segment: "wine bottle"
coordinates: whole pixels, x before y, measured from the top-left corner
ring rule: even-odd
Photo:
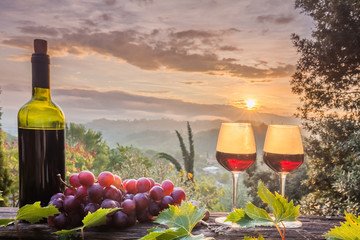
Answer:
[[[32,96],[31,100],[21,107],[18,113],[18,135],[19,157],[19,206],[21,207],[27,204],[31,204],[37,201],[41,201],[42,206],[47,205],[52,195],[63,190],[63,187],[57,175],[59,173],[64,180],[65,174],[65,117],[61,109],[51,100],[50,85],[50,59],[47,53],[47,41],[40,39],[34,39],[34,52],[31,57],[32,69]]]

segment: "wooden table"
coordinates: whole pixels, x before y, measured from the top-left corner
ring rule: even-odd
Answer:
[[[303,226],[301,228],[293,229],[287,229],[286,234],[286,240],[317,239],[326,239],[322,236],[336,225],[340,225],[339,222],[345,219],[338,217],[303,216],[302,216],[297,219],[302,222]],[[281,239],[279,234],[275,228],[265,227],[234,229],[228,228],[221,231],[221,235],[215,233],[204,226],[200,226],[193,229],[193,234],[203,234],[206,236],[221,240],[229,239],[234,240],[240,239],[243,240],[245,236],[257,237],[261,233],[266,240],[275,239]],[[99,228],[85,229],[85,239],[89,240],[92,239],[105,240],[113,239],[117,240],[134,239],[138,239],[147,234],[147,230],[157,225],[149,221],[148,223],[139,223],[132,227],[120,230],[114,229],[105,229]],[[56,230],[56,229],[50,227],[46,224],[32,224],[20,223],[19,226],[21,233],[21,239],[45,240],[57,239],[57,235],[53,234]],[[6,227],[0,227],[0,239],[18,239],[17,233],[13,224]],[[12,218],[16,216],[17,208],[0,208],[0,218]],[[215,223],[214,218],[222,216],[226,216],[226,213],[217,213],[215,212],[210,214],[210,218],[207,222],[213,229],[218,227],[221,225]]]

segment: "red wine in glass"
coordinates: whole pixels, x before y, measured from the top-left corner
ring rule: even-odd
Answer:
[[[263,161],[273,170],[280,173],[283,172],[283,173],[287,173],[291,172],[296,169],[303,163],[304,159],[304,154],[281,154],[264,152]]]
[[[250,154],[240,154],[226,153],[217,151],[216,154],[216,158],[219,163],[227,170],[233,172],[237,172],[244,171],[247,169],[255,162],[256,158],[256,153]]]

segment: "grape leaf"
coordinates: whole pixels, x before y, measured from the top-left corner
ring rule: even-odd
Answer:
[[[120,208],[104,209],[101,208],[99,209],[93,213],[88,213],[83,220],[84,227],[93,227],[102,225],[106,223],[106,216],[118,210],[120,210]]]
[[[194,206],[190,203],[183,202],[180,206],[176,206],[170,205],[169,209],[166,210],[159,215],[155,222],[169,226],[171,228],[176,228],[180,229],[186,233],[190,234],[192,230],[195,226],[203,217],[205,213],[205,206],[199,209]]]
[[[274,195],[268,190],[262,182],[260,182],[258,186],[258,195],[262,200],[264,202],[268,204],[273,211],[274,218],[274,222],[278,223],[284,221],[295,221],[298,216],[300,216],[299,210],[299,206],[294,207],[296,206],[293,205],[293,201],[288,202],[286,198],[282,196],[277,193]]]
[[[6,226],[11,222],[15,220],[16,219],[0,219],[0,226]]]
[[[266,213],[262,213],[264,216],[257,214],[259,212],[254,211],[253,215],[254,219],[248,215],[247,214],[243,209],[234,209],[234,211],[230,213],[226,219],[226,221],[228,221],[239,224],[241,226],[245,227],[266,226],[271,226],[272,224],[272,219],[265,210],[261,209],[259,210],[262,210]],[[249,208],[248,211],[250,211]]]
[[[171,228],[167,229],[159,227],[156,227],[149,230],[149,234],[140,239],[143,240],[149,240],[158,239],[160,240],[173,239],[179,236],[178,235],[176,232],[176,229]]]
[[[158,227],[149,230],[149,234],[140,239],[143,240],[155,240],[153,239],[162,240],[174,240],[172,239],[181,240],[193,240],[214,239],[212,238],[206,238],[202,235],[195,236],[190,233],[195,226],[203,217],[205,213],[205,207],[199,209],[191,204],[192,203],[184,202],[179,206],[174,206],[170,205],[169,209],[166,210],[159,214],[155,222],[161,224],[166,225],[170,228],[168,229]]]
[[[15,219],[16,220],[25,220],[33,224],[39,221],[44,218],[58,214],[60,214],[59,210],[54,206],[52,205],[51,204],[45,207],[41,207],[40,205],[40,201],[39,201],[32,204],[28,204],[22,207],[17,211],[17,215]]]
[[[78,227],[68,230],[61,230],[54,233],[59,235],[62,234],[72,234],[79,230],[84,231],[82,230],[86,227],[93,227],[102,225],[106,223],[106,216],[118,210],[120,210],[120,208],[117,208],[105,209],[100,208],[93,213],[88,213],[84,218],[82,221],[83,222],[83,226]]]
[[[346,222],[342,222],[340,227],[335,226],[335,228],[331,229],[325,236],[327,239],[332,240],[359,240],[360,238],[360,216],[356,217],[352,214],[346,213],[345,211],[345,218]]]

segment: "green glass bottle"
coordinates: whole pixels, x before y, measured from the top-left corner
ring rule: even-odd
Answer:
[[[50,59],[47,53],[47,41],[35,38],[34,43],[35,53],[31,57],[32,67],[32,96],[31,100],[21,107],[18,113],[18,135],[19,157],[19,206],[21,207],[27,204],[31,204],[37,201],[41,201],[42,206],[47,205],[52,195],[63,190],[63,187],[59,180],[57,174],[61,174],[63,180],[65,176],[65,117],[61,109],[51,100],[50,85]]]

